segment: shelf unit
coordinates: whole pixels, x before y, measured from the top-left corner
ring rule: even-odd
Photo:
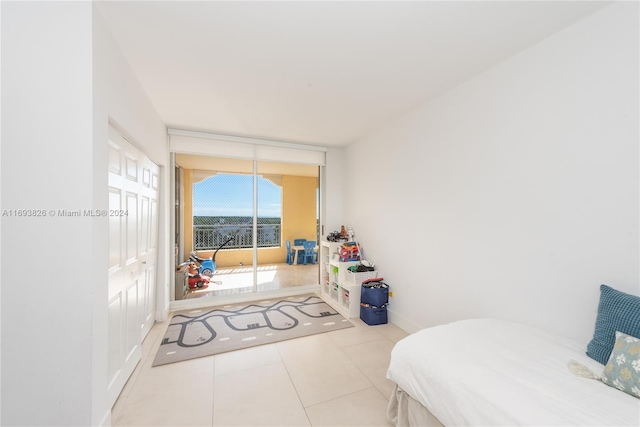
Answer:
[[[321,288],[321,293],[324,298],[334,309],[347,318],[352,318],[359,317],[360,311],[360,301],[361,283],[357,284],[347,278],[347,269],[351,266],[358,265],[360,261],[340,262],[338,255],[339,248],[342,246],[342,242],[329,242],[323,241],[321,244],[321,251],[320,258],[322,283]]]

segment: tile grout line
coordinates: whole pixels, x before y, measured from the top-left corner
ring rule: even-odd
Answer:
[[[134,369],[134,374],[131,375],[113,406],[111,409],[111,419],[113,423],[118,416],[125,408],[129,398],[142,374],[142,370],[149,357],[156,354],[152,354],[153,347],[156,343],[159,336],[157,336],[153,343],[150,344],[150,350],[140,360]],[[140,345],[141,348],[153,328],[158,323],[154,323],[150,331]],[[129,381],[132,381],[126,394],[124,396],[122,393],[127,386]],[[117,413],[113,413],[113,408],[121,401]],[[139,372],[135,373],[138,368]]]
[[[305,407],[303,403],[298,390],[287,365],[276,342],[276,350],[287,373],[287,375],[294,389],[299,402],[304,412],[309,424],[309,426],[313,426]]]
[[[211,357],[213,358],[212,381],[212,389],[211,412],[211,427],[215,426],[215,410],[216,390],[216,381],[215,383],[216,377],[216,364],[217,358],[215,354]]]
[[[317,405],[326,403],[336,399],[341,399],[352,394],[360,392],[369,388],[375,388],[375,386],[369,378],[353,361],[342,349],[350,346],[346,346],[342,347],[331,338],[331,333],[339,331],[331,331],[329,332],[325,332],[331,342],[332,341],[336,346],[338,351],[342,353],[344,359],[349,361],[355,368],[365,379],[369,383],[369,387],[367,387],[344,394],[328,399],[313,404],[305,407],[303,404],[304,409],[310,408]]]
[[[383,392],[379,389],[366,372],[362,371],[356,362],[346,353],[345,354],[346,358],[351,361],[351,362],[366,379],[371,383],[373,388],[381,395],[383,399],[387,400]],[[383,338],[378,338],[378,339],[357,344],[352,344],[343,348],[347,348],[354,347],[360,345],[367,344],[378,341],[387,341],[392,344],[392,349],[395,344],[393,340],[381,334]],[[386,380],[386,375],[385,378]]]
[[[217,375],[216,376],[214,371],[214,376],[217,377],[224,377],[230,375],[232,375],[250,370],[256,369],[258,368],[267,367],[278,364],[283,364],[284,366],[284,362],[281,360],[255,366],[251,366],[237,370]],[[213,356],[217,356],[219,355],[234,352],[232,351],[224,353],[220,353]]]

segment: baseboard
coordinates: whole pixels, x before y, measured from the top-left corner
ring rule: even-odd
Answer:
[[[417,332],[424,328],[411,321],[405,317],[392,310],[387,308],[389,322],[404,330],[406,332],[410,334]]]
[[[155,321],[157,322],[161,322],[167,319],[169,316],[171,309],[171,303],[169,303],[163,308],[155,311]]]
[[[102,419],[97,425],[100,427],[110,427],[112,423],[111,422],[111,410],[107,410],[105,414]]]

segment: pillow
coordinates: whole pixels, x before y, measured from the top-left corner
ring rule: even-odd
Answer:
[[[616,340],[610,357],[601,378],[604,383],[612,387],[616,388],[637,398],[640,398],[640,339],[620,332],[616,332]]]
[[[593,339],[588,343],[586,355],[606,366],[608,361],[616,339],[614,334],[618,331],[636,337],[640,337],[640,297],[634,296],[614,289],[605,285],[600,285],[601,292]]]

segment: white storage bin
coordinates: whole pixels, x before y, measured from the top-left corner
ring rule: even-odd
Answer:
[[[377,271],[356,272],[356,273],[347,270],[346,275],[346,279],[350,282],[357,285],[362,284],[363,281],[368,279],[373,278],[379,277]]]

